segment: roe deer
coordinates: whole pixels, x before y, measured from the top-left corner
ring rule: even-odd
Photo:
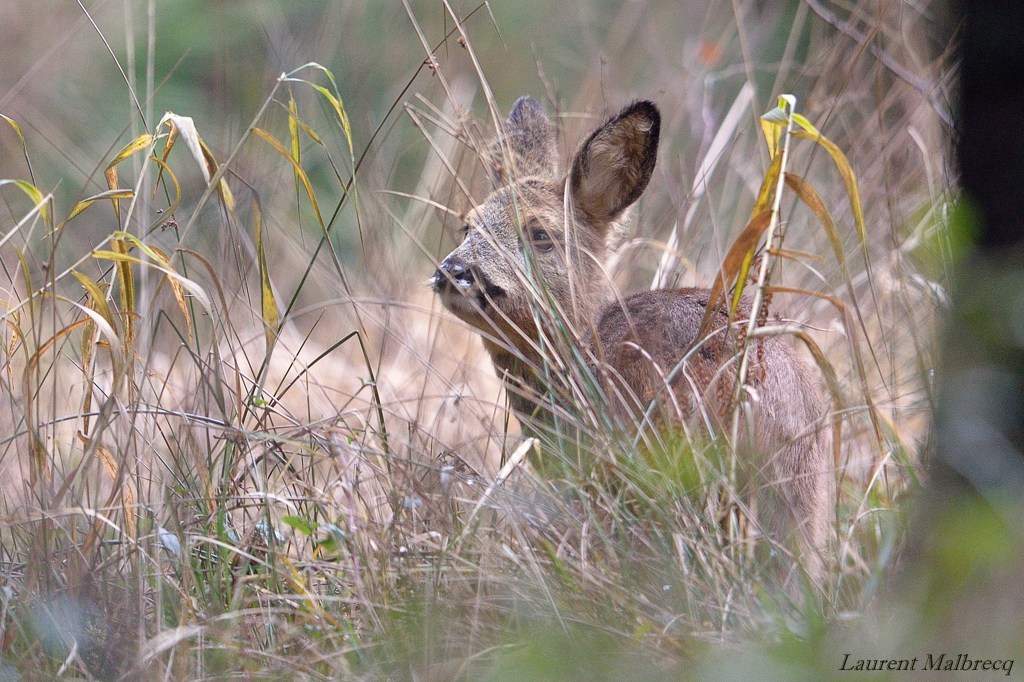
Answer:
[[[550,358],[559,339],[571,338],[607,401],[607,409],[636,424],[652,416],[661,429],[701,422],[710,430],[723,425],[735,394],[741,338],[724,310],[717,314],[707,338],[697,338],[710,295],[707,289],[648,290],[622,299],[614,295],[603,268],[611,232],[645,190],[655,166],[661,117],[654,103],[639,100],[593,131],[576,153],[567,174],[557,172],[556,130],[537,101],[524,96],[515,103],[502,134],[486,155],[495,192],[466,215],[462,243],[443,260],[430,282],[446,308],[479,330],[499,376],[504,378],[512,407],[524,423],[551,421],[552,409],[573,410],[549,396],[566,390]],[[809,577],[820,586],[829,521],[831,478],[825,431],[825,401],[814,377],[783,337],[771,336],[752,340],[746,393],[752,396],[754,423],[738,450],[753,474],[758,521],[764,530],[794,550]],[[741,307],[740,317],[751,315],[749,304]]]

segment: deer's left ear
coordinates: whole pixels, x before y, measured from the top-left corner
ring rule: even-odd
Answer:
[[[493,185],[498,186],[530,176],[556,177],[556,129],[539,103],[531,97],[523,96],[516,101],[505,124],[503,133],[490,147],[487,154],[488,168]]]
[[[615,220],[642,195],[649,182],[655,166],[660,132],[660,114],[656,106],[648,101],[639,101],[627,107],[591,134],[577,152],[570,171],[570,193],[576,207],[592,219],[604,222]]]

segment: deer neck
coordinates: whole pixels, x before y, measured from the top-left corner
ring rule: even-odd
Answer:
[[[544,407],[538,413],[538,406],[551,402],[551,392],[564,394],[565,391],[551,385],[564,378],[552,364],[550,358],[544,358],[535,348],[540,345],[537,339],[539,335],[535,329],[528,340],[524,337],[518,347],[510,348],[506,345],[497,343],[485,337],[483,341],[497,374],[506,386],[510,404],[520,417],[525,416],[543,419],[548,413]],[[605,288],[591,287],[591,291],[576,295],[576,305],[563,311],[571,328],[567,335],[563,325],[558,325],[561,329],[546,329],[547,348],[555,347],[554,353],[558,353],[569,366],[573,362],[569,348],[557,349],[567,343],[577,346],[588,346],[594,336],[594,324],[606,304],[607,292]]]

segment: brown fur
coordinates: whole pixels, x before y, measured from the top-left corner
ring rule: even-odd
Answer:
[[[495,191],[466,216],[464,241],[440,264],[432,285],[447,308],[480,331],[498,374],[507,382],[511,404],[524,422],[550,420],[550,395],[566,391],[558,382],[559,368],[545,366],[552,363],[551,346],[566,352],[565,341],[582,351],[589,369],[609,399],[609,408],[627,423],[654,407],[654,421],[664,427],[677,423],[703,424],[718,430],[730,413],[741,347],[724,312],[718,315],[709,338],[700,339],[697,332],[708,303],[707,289],[652,290],[613,300],[603,267],[610,230],[645,190],[655,167],[661,115],[651,102],[636,102],[595,130],[580,147],[566,176],[556,174],[555,130],[537,101],[523,97],[515,103],[501,138],[491,147],[489,158]],[[760,524],[784,543],[792,540],[808,576],[820,583],[830,515],[830,475],[824,429],[825,402],[817,382],[784,338],[772,337],[754,341],[747,383],[756,404],[753,434],[737,446],[751,471]]]

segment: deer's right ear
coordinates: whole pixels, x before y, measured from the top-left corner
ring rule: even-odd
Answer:
[[[523,177],[534,176],[554,177],[557,171],[556,130],[541,105],[531,97],[523,96],[516,101],[504,126],[504,133],[490,146],[487,162],[492,182],[498,187]]]
[[[648,101],[639,101],[627,107],[591,134],[577,152],[571,169],[570,188],[572,198],[577,208],[594,220],[605,222],[615,220],[640,197],[648,185],[655,166],[660,133],[660,114],[656,106]]]

